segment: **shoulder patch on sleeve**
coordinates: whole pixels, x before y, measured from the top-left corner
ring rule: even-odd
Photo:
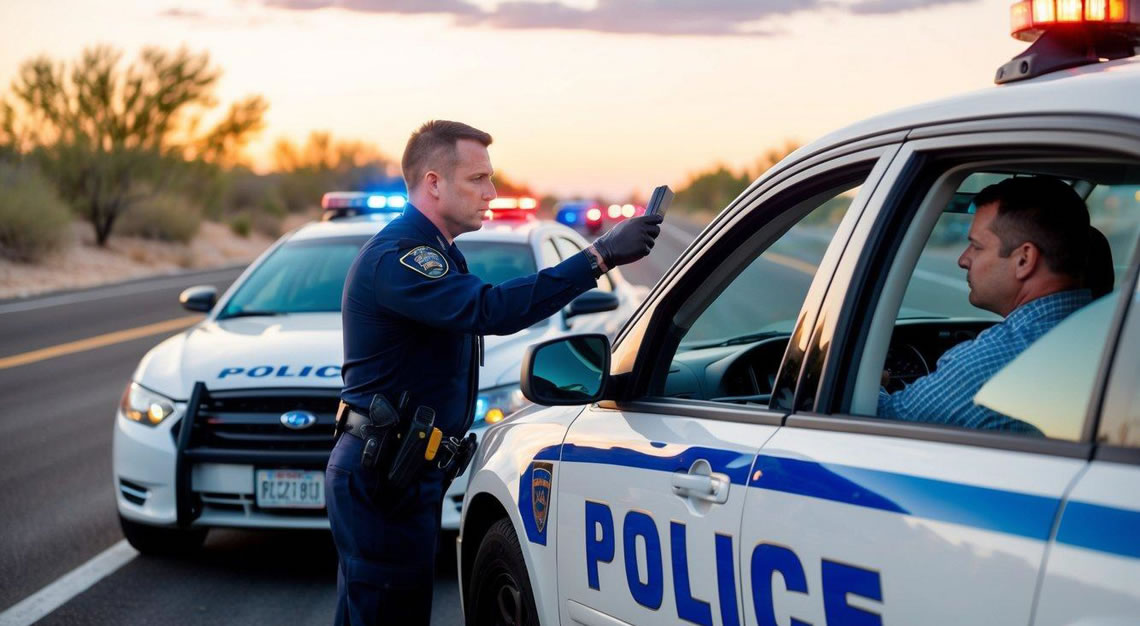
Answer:
[[[445,256],[429,246],[421,245],[405,253],[400,259],[400,263],[412,270],[428,278],[435,279],[444,276],[449,270],[449,265]]]

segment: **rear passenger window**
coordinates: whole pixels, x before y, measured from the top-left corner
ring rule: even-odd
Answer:
[[[909,266],[910,276],[890,329],[877,319],[867,341],[853,413],[901,421],[1074,441],[1080,441],[1119,295],[1118,289],[1140,232],[1140,176],[1134,167],[1108,162],[1098,165],[1054,163],[946,175],[944,187],[932,190],[901,241],[890,276]],[[1079,214],[1087,206],[1090,228],[1078,231]],[[882,297],[888,301],[899,296],[889,278]],[[865,354],[884,354],[875,372]],[[1122,171],[1134,174],[1122,180]]]

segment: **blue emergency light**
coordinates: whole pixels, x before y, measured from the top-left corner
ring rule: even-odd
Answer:
[[[405,194],[363,192],[353,191],[335,191],[325,193],[322,197],[321,205],[323,210],[322,221],[354,216],[381,213],[400,213],[407,204],[407,200]]]

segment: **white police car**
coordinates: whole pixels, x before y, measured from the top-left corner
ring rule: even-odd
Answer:
[[[180,551],[200,544],[208,527],[327,528],[323,474],[332,445],[332,429],[341,383],[342,348],[340,302],[346,273],[360,246],[403,209],[404,196],[338,192],[325,195],[326,219],[286,235],[254,262],[219,300],[213,287],[194,287],[183,292],[181,300],[186,309],[210,312],[202,323],[157,345],[143,358],[125,391],[114,424],[113,473],[123,532],[132,545],[144,552]],[[613,272],[596,289],[579,297],[559,315],[508,337],[486,337],[485,365],[481,368],[476,432],[527,403],[519,390],[519,365],[527,344],[581,329],[613,335],[645,296],[646,288],[629,284]],[[533,219],[534,200],[527,198],[497,198],[482,230],[458,238],[472,272],[493,284],[556,264],[588,245],[578,233],[554,222]],[[465,480],[462,476],[449,490],[442,514],[442,528],[457,530]]]
[[[468,485],[459,544],[459,574],[468,624],[549,624],[1133,624],[1140,620],[1140,268],[1140,59],[1131,56],[1140,37],[1140,2],[1026,1],[1014,5],[1015,32],[1044,31],[1034,47],[999,72],[999,87],[881,116],[831,134],[795,152],[751,185],[708,226],[669,270],[613,344],[599,336],[568,336],[530,348],[522,377],[525,394],[540,403],[487,430]],[[875,418],[882,372],[889,369],[894,387],[925,374],[943,351],[994,324],[996,317],[969,305],[965,272],[958,268],[972,195],[995,180],[1027,174],[1061,177],[1086,199],[1094,225],[1108,240],[1115,269],[1108,293],[1066,319],[982,387],[973,400],[1038,427],[1044,438]]]

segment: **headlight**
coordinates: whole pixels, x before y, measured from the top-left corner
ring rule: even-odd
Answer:
[[[530,404],[523,394],[518,383],[479,391],[476,403],[475,418],[476,425],[482,422],[493,424],[500,421],[506,416]]]
[[[173,400],[151,391],[131,381],[126,388],[120,401],[120,410],[129,420],[155,427],[174,412]]]

